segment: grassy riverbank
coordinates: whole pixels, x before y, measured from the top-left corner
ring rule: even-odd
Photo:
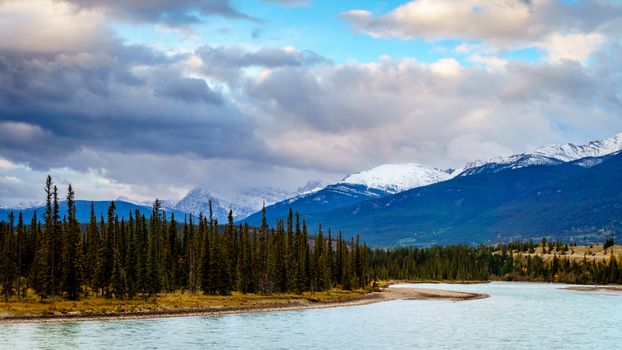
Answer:
[[[386,288],[379,292],[366,292],[362,290],[347,291],[334,289],[329,291],[312,293],[263,295],[234,293],[229,296],[212,296],[171,293],[145,299],[118,300],[93,297],[78,301],[54,300],[43,302],[32,300],[0,303],[0,323],[41,322],[64,322],[98,320],[131,319],[186,316],[214,316],[228,314],[279,311],[361,305],[384,301],[403,299],[448,299],[456,301],[479,299],[489,297],[484,294],[459,292],[418,288]]]
[[[362,298],[367,294],[362,290],[349,291],[334,289],[329,291],[319,292],[308,292],[301,294],[285,293],[268,295],[233,293],[228,296],[217,296],[205,295],[198,293],[194,295],[178,292],[149,297],[126,300],[110,299],[92,296],[76,301],[57,299],[49,299],[41,302],[35,295],[30,295],[27,299],[22,301],[0,302],[0,319],[5,318],[24,316],[41,316],[45,317],[83,315],[105,315],[159,312],[185,312],[201,310],[211,310],[215,311],[219,309],[281,307],[304,304],[346,302]]]

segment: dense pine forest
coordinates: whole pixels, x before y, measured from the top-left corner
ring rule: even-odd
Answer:
[[[370,288],[376,280],[402,279],[417,280],[480,280],[497,279],[581,283],[622,283],[622,257],[611,256],[600,260],[557,257],[568,247],[560,242],[548,246],[553,259],[546,259],[536,254],[534,243],[514,243],[480,247],[452,246],[444,247],[373,249],[360,242],[358,237],[345,240],[341,233],[333,236],[329,229],[324,235],[321,225],[311,233],[304,221],[290,210],[286,219],[277,221],[275,227],[269,227],[265,217],[260,227],[234,224],[232,212],[224,226],[213,219],[211,211],[205,215],[177,218],[164,212],[158,200],[154,201],[152,215],[148,218],[138,212],[130,213],[128,221],[118,218],[114,201],[110,203],[107,214],[97,217],[92,207],[89,224],[84,225],[77,222],[73,187],[69,185],[66,197],[68,212],[60,214],[58,189],[48,176],[45,186],[46,201],[44,222],[39,222],[35,214],[30,222],[25,222],[21,213],[10,216],[8,221],[0,222],[0,284],[5,300],[24,299],[31,288],[42,299],[53,297],[74,300],[93,294],[111,298],[126,299],[178,291],[211,295],[228,295],[233,291],[264,294],[291,292],[322,291],[334,288],[348,289]],[[545,240],[540,245],[547,248]]]
[[[222,225],[212,218],[212,212],[195,218],[190,215],[180,221],[172,215],[168,217],[161,209],[160,202],[155,200],[150,218],[131,212],[128,220],[119,219],[115,211],[115,202],[111,202],[106,216],[97,217],[92,208],[89,224],[81,225],[77,222],[73,187],[69,186],[66,198],[68,211],[61,216],[57,189],[49,176],[45,186],[46,202],[44,222],[38,222],[35,214],[28,226],[24,221],[21,213],[0,224],[1,269],[2,289],[5,299],[25,297],[28,288],[32,288],[41,298],[60,297],[75,300],[89,293],[123,299],[181,290],[212,295],[227,295],[234,291],[265,294],[284,292],[322,291],[337,286],[346,289],[358,288],[367,285],[369,273],[365,262],[369,249],[354,239],[346,242],[341,235],[333,238],[329,230],[325,237],[320,228],[310,239],[305,222],[290,211],[287,220],[277,222],[276,228],[269,228],[265,220],[260,228],[252,228],[234,224],[231,211],[227,223]]]

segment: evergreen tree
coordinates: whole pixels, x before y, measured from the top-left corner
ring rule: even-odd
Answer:
[[[75,196],[71,183],[68,187],[67,201],[68,213],[68,218],[65,231],[64,254],[63,262],[64,262],[64,276],[63,286],[69,300],[77,300],[82,290],[83,276],[83,255],[82,236],[79,224],[76,217]]]
[[[188,288],[193,295],[196,293],[200,286],[200,263],[197,252],[198,246],[198,241],[196,238],[194,229],[193,218],[190,214],[189,224],[186,232],[188,241],[187,245],[188,273]]]
[[[57,186],[52,186],[52,221],[50,231],[51,235],[49,241],[50,245],[49,249],[48,261],[50,281],[48,293],[55,296],[60,294],[61,290],[60,286],[63,279],[63,250],[63,238],[62,225],[60,219],[58,196],[58,191]]]
[[[211,212],[211,202],[209,203],[210,211],[210,219],[209,223],[205,222],[203,223],[204,231],[204,236],[205,236],[202,240],[203,247],[202,251],[203,253],[201,259],[201,288],[205,294],[214,294],[214,289],[215,277],[213,277],[213,273],[214,273],[211,269],[214,267],[211,259],[213,255],[211,244],[212,242],[212,232],[213,220]],[[185,231],[187,231],[187,227],[185,227]]]
[[[27,277],[30,267],[31,255],[29,251],[30,244],[28,235],[24,224],[22,211],[18,213],[18,221],[16,229],[16,242],[15,246],[16,262],[16,276],[17,280],[16,291],[19,299],[25,298],[27,293],[28,286],[27,281]]]
[[[148,294],[153,295],[159,293],[162,288],[162,275],[160,253],[160,232],[161,206],[160,201],[156,199],[153,206],[152,215],[150,220],[149,251],[147,265]]]
[[[138,273],[140,250],[138,246],[139,243],[137,229],[138,225],[134,218],[134,216],[131,211],[129,214],[128,227],[128,241],[127,239],[128,249],[126,278],[127,284],[127,294],[130,299],[134,298],[138,291],[139,283]]]
[[[8,301],[10,296],[14,294],[12,284],[15,277],[16,268],[13,245],[14,241],[13,233],[14,221],[14,216],[13,212],[9,212],[9,221],[0,227],[0,253],[2,257],[2,269],[0,272],[2,279],[2,289],[5,301]]]
[[[127,291],[127,276],[124,267],[123,267],[121,255],[118,248],[115,248],[114,253],[113,260],[112,281],[112,292],[115,298],[120,299],[124,299],[126,295]]]
[[[140,220],[139,227],[137,227],[138,235],[137,246],[140,252],[139,254],[138,269],[138,278],[137,282],[138,290],[142,293],[148,293],[149,289],[148,267],[149,255],[149,235],[147,227],[146,219],[144,215],[140,215]]]
[[[238,258],[236,272],[237,270],[237,290],[245,294],[253,291],[252,274],[252,253],[251,255],[252,249],[248,223],[240,231],[240,240]]]
[[[97,225],[97,220],[94,208],[94,203],[91,201],[90,208],[90,219],[86,231],[87,231],[85,244],[86,248],[85,257],[85,266],[84,268],[85,278],[89,286],[93,287],[95,283],[94,277],[96,276],[97,272],[98,251],[99,245],[99,235]]]

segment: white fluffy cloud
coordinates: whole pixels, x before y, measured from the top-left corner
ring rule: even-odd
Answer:
[[[622,7],[619,3],[602,1],[588,1],[576,3],[569,3],[553,0],[465,0],[461,1],[443,0],[413,0],[399,6],[388,13],[377,16],[367,10],[353,10],[343,13],[341,17],[350,22],[355,30],[376,37],[435,40],[450,39],[478,40],[498,49],[509,49],[533,47],[545,50],[550,60],[557,62],[564,59],[585,62],[596,48],[606,40],[601,31],[611,32],[618,28],[622,12]],[[461,49],[468,48],[463,45]]]
[[[571,34],[565,35],[555,34],[547,37],[545,41],[537,45],[546,50],[548,54],[547,59],[552,62],[559,62],[563,60],[573,60],[584,63],[588,60],[601,44],[602,44],[606,41],[606,37],[604,35],[597,33],[593,33],[589,34]]]
[[[101,13],[89,10],[78,11],[73,5],[61,2],[45,0],[2,0],[0,4],[0,49],[24,52],[58,53],[79,51],[88,48],[94,48],[106,42],[108,33],[104,26],[105,18]]]
[[[569,61],[532,65],[525,63],[494,61],[466,68],[450,58],[427,64],[410,59],[385,60],[367,64],[353,63],[297,69],[283,68],[267,71],[260,78],[247,82],[247,96],[257,99],[251,103],[264,107],[260,112],[269,115],[274,124],[274,128],[257,130],[261,135],[272,140],[268,146],[284,163],[309,167],[313,165],[334,172],[362,169],[383,162],[414,160],[441,167],[458,167],[467,161],[513,151],[518,152],[552,141],[574,140],[578,131],[602,134],[604,125],[621,127],[619,101],[612,100],[611,92],[622,83],[619,79],[595,74],[593,70]],[[599,115],[608,122],[593,123],[593,115]]]
[[[459,37],[475,39],[483,38],[502,42],[538,36],[547,31],[547,27],[538,21],[532,10],[532,3],[515,0],[492,0],[486,1],[476,0],[453,1],[449,0],[415,0],[402,5],[387,14],[375,18],[370,11],[360,10],[354,10],[344,13],[342,17],[352,22],[356,29],[377,37],[396,37],[408,39],[419,38],[440,39],[450,37]]]

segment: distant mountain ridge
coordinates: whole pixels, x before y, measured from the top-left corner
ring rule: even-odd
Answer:
[[[342,230],[347,236],[359,233],[365,241],[373,245],[387,246],[398,245],[468,244],[506,242],[512,239],[537,239],[544,236],[585,243],[602,241],[603,237],[612,236],[622,239],[622,182],[619,177],[622,172],[622,153],[618,152],[600,157],[592,157],[551,166],[534,166],[459,177],[450,180],[331,210],[303,215],[309,227],[315,227],[319,224],[337,230]],[[582,163],[587,159],[595,165],[586,168]]]
[[[228,211],[233,210],[236,221],[258,226],[261,222],[261,208],[265,203],[268,222],[272,223],[286,217],[290,208],[298,212],[312,225],[322,223],[335,229],[342,229],[348,234],[360,231],[371,244],[418,244],[491,242],[511,236],[506,228],[515,228],[514,234],[538,235],[533,229],[553,228],[549,233],[572,236],[571,232],[592,238],[599,232],[617,232],[617,220],[601,213],[617,213],[615,177],[620,173],[602,174],[602,169],[614,169],[621,156],[622,132],[610,138],[581,145],[568,144],[543,146],[530,152],[469,163],[462,170],[446,171],[427,167],[416,163],[386,164],[346,176],[339,182],[326,186],[318,182],[312,182],[294,191],[265,188],[248,189],[232,197],[196,187],[179,201],[162,201],[163,209],[180,217],[190,213],[196,216],[200,213],[207,215],[210,200],[216,220],[226,222]],[[527,191],[544,185],[556,187],[565,194],[573,194],[566,198],[570,203],[556,202],[556,208],[541,208],[549,204],[545,198]],[[148,217],[151,213],[151,204],[119,198],[117,212],[121,218],[126,218],[128,211],[137,209]],[[88,220],[90,201],[78,201],[78,219],[83,222]],[[585,204],[585,210],[578,214],[576,206],[570,209],[572,213],[565,217],[560,208],[567,208],[577,201]],[[544,218],[535,219],[529,208],[536,208],[556,219],[553,223]],[[97,215],[106,213],[109,201],[95,201]],[[26,219],[32,216],[34,208],[22,208]],[[0,209],[0,219],[7,217],[11,209]],[[601,184],[594,183],[593,179],[599,176],[607,180]],[[574,222],[574,228],[559,224],[566,221]],[[552,193],[548,187],[542,187],[538,193]],[[578,218],[595,227],[582,227]],[[522,218],[515,218],[513,212],[522,212]],[[37,214],[41,217],[44,208],[39,207]],[[579,180],[569,178],[582,173]],[[494,226],[499,237],[490,232]],[[396,211],[395,207],[404,207],[403,211]],[[591,209],[591,215],[584,216]]]
[[[310,194],[293,197],[265,208],[267,219],[271,222],[286,217],[289,208],[300,213],[311,226],[321,223],[334,229],[344,229],[349,235],[358,232],[364,233],[366,241],[377,244],[410,244],[473,243],[481,240],[492,242],[497,238],[488,231],[490,227],[497,227],[503,239],[508,239],[507,227],[516,227],[515,235],[522,232],[537,236],[533,229],[543,229],[538,220],[531,221],[533,228],[500,219],[494,214],[497,209],[512,218],[511,212],[504,206],[496,208],[490,203],[482,207],[477,198],[495,198],[495,203],[503,203],[503,195],[510,199],[517,195],[523,195],[525,190],[542,184],[548,177],[561,179],[589,168],[605,169],[602,164],[619,162],[622,145],[622,132],[610,138],[581,145],[567,144],[541,147],[532,152],[470,163],[462,170],[445,173],[437,169],[429,169],[417,164],[388,164],[345,177],[341,182]],[[396,203],[404,203],[406,207],[433,189],[447,187],[446,193],[436,193],[437,197],[426,196],[426,206],[416,205],[404,212],[397,213],[392,209]],[[587,227],[578,227],[582,223],[575,220],[576,231],[593,238],[599,230],[606,230],[607,225],[616,225],[616,220],[606,223],[610,217],[599,218],[599,229],[591,230]],[[541,235],[552,233],[566,235],[574,229],[557,225],[565,220],[563,213],[553,211],[552,217],[556,217],[557,222],[548,222],[549,226],[555,228],[556,232],[542,231]],[[585,194],[595,187],[587,174],[579,181],[574,183],[582,192],[582,200],[595,205],[593,201],[585,199]],[[610,178],[606,178],[610,183],[600,184],[594,192],[602,191],[602,198],[615,194],[617,184]],[[418,212],[425,212],[432,221],[425,224],[409,217]],[[463,181],[470,186],[476,185],[474,192],[469,192],[470,198],[460,198],[465,188],[461,187]],[[255,213],[243,221],[255,225],[261,223],[261,213]],[[474,219],[478,214],[478,210],[487,211],[488,220]],[[527,220],[531,220],[528,209],[517,206],[516,211],[528,211],[522,215]],[[589,217],[574,215],[583,218],[586,223],[595,222]],[[396,225],[391,221],[404,219],[404,225]],[[519,173],[527,178],[518,178],[516,183],[511,182]],[[604,190],[602,186],[611,186],[611,194]],[[534,207],[545,205],[547,201],[537,202]],[[557,203],[558,208],[568,207],[563,203]],[[459,237],[461,230],[470,236]],[[456,210],[453,205],[462,206],[464,210]],[[448,200],[448,193],[458,196]],[[440,232],[454,233],[445,237]],[[471,206],[463,204],[468,199]],[[606,210],[616,212],[615,207]],[[522,221],[515,217],[511,220]]]
[[[532,152],[523,153],[504,157],[499,157],[493,158],[487,161],[476,161],[467,164],[459,176],[466,176],[485,173],[492,173],[507,169],[515,169],[532,166],[543,165],[555,165],[590,157],[600,157],[622,150],[622,132],[607,139],[598,141],[593,141],[583,145],[575,145],[571,143],[565,144],[549,145],[537,148]]]
[[[288,191],[280,189],[270,188],[253,188],[245,190],[229,199],[224,199],[228,197],[220,193],[197,187],[188,192],[184,197],[175,203],[171,203],[171,208],[197,216],[201,213],[208,216],[209,210],[209,204],[211,200],[213,216],[220,222],[226,222],[228,215],[230,209],[236,220],[243,219],[260,210],[263,205],[270,205],[290,197],[298,195],[301,193],[310,193],[321,187],[321,183],[317,181],[309,181],[306,185],[294,191]]]
[[[152,206],[142,205],[119,200],[115,202],[115,212],[119,218],[128,220],[130,211],[133,216],[137,209],[141,215],[145,215],[147,218],[151,217],[152,211]],[[35,212],[40,221],[43,221],[45,212],[45,206],[38,206],[36,207],[17,209],[0,209],[0,220],[8,220],[9,213],[13,212],[16,221],[19,212],[22,212],[25,222],[29,223]],[[91,201],[85,200],[76,200],[76,215],[79,222],[84,223],[90,221],[90,211]],[[106,219],[109,206],[112,201],[93,201],[95,214],[98,220],[102,217]],[[163,209],[169,219],[171,214],[175,215],[177,221],[182,221],[186,213],[177,210]],[[59,209],[61,220],[67,211],[66,201],[59,201]]]
[[[450,179],[453,175],[441,170],[429,168],[417,163],[402,163],[398,164],[387,164],[346,176],[339,182],[320,189],[289,198],[266,207],[266,218],[271,222],[279,218],[286,216],[290,208],[294,211],[306,214],[316,213],[390,195],[414,188],[428,185]],[[262,214],[258,212],[240,221],[254,225],[261,224]]]

